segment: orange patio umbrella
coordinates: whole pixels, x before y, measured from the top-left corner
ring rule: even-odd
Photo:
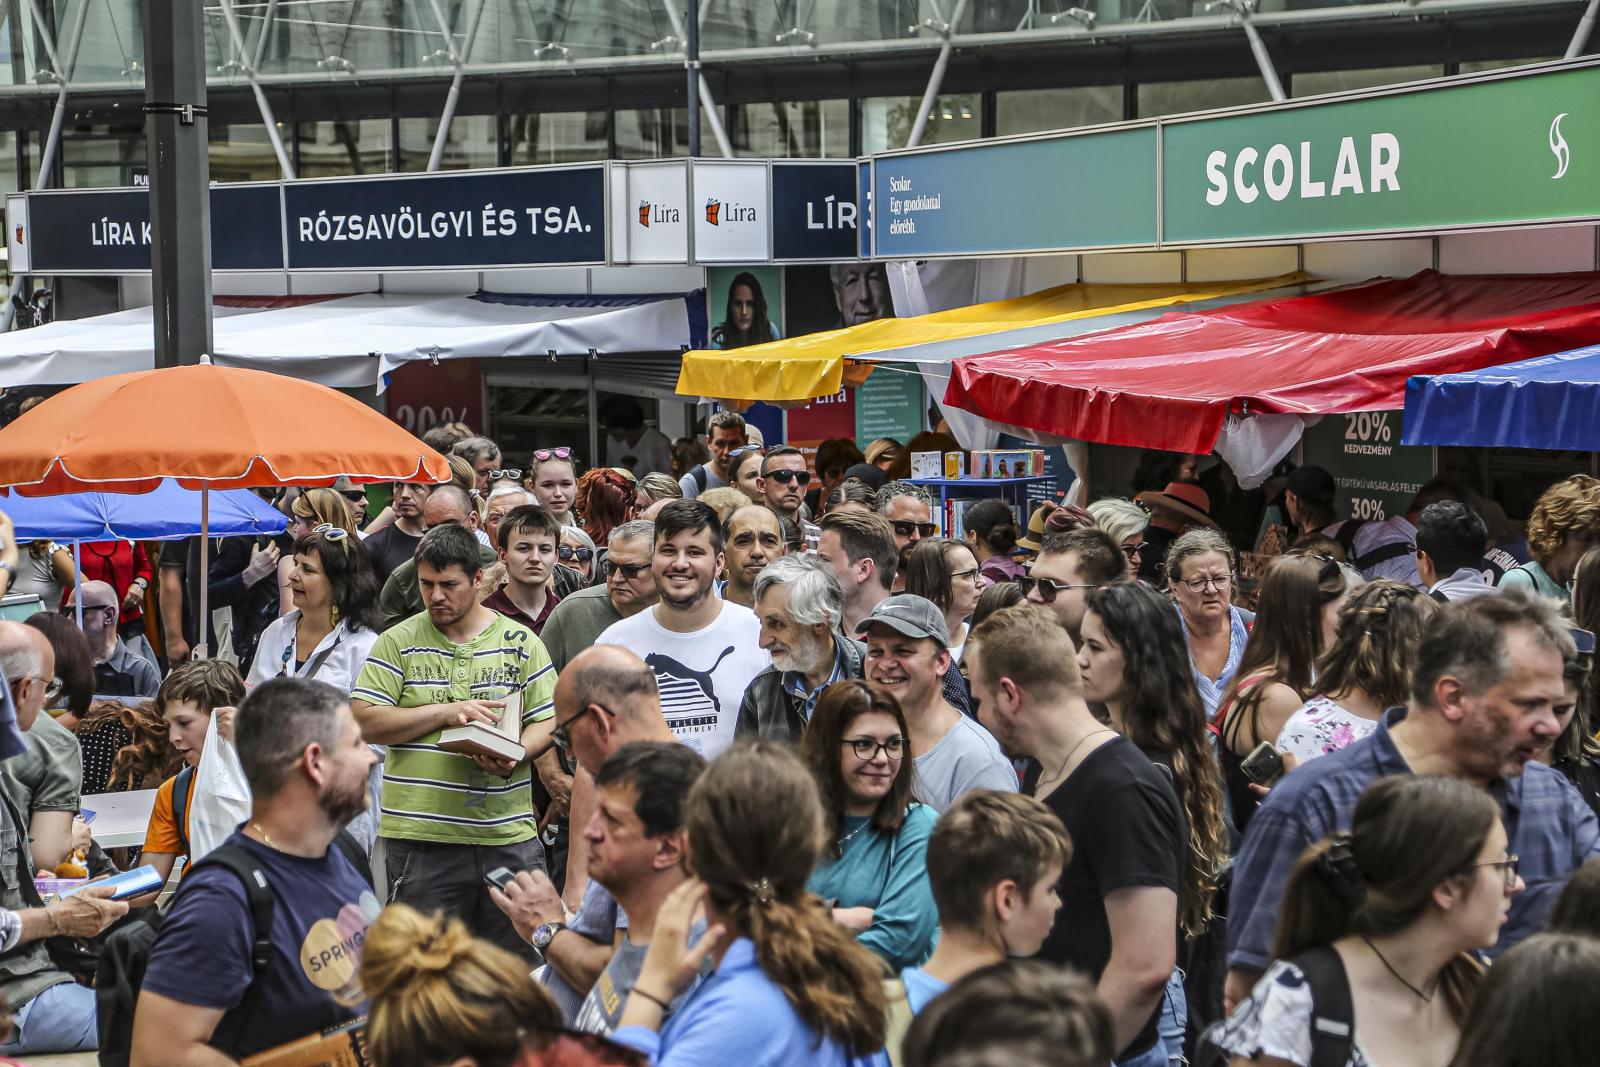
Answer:
[[[193,490],[330,485],[341,476],[357,483],[396,481],[447,482],[451,472],[446,459],[384,416],[341,392],[318,384],[271,373],[205,364],[116,375],[79,384],[44,401],[0,431],[0,483],[30,497],[92,491],[148,493],[168,477]],[[204,654],[207,582],[201,581],[200,648]],[[202,535],[201,574],[206,575],[207,535]],[[208,518],[203,496],[202,527]]]

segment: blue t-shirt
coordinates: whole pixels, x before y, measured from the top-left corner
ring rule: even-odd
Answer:
[[[949,988],[949,984],[930,976],[921,967],[912,967],[901,970],[900,975],[910,1009],[913,1015],[920,1013],[930,1001]]]
[[[252,971],[251,952],[255,935],[246,890],[236,874],[220,866],[198,865],[182,884],[153,948],[142,987],[182,1003],[226,1011],[240,1004],[254,981],[263,984],[232,1048],[222,1049],[237,1059],[337,1025],[366,1012],[366,999],[357,980],[365,931],[382,908],[371,887],[336,847],[318,860],[287,855],[234,832],[227,843],[240,844],[255,857],[275,897],[271,962],[259,976]]]

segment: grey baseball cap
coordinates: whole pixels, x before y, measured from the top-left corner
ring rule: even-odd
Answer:
[[[949,633],[942,613],[934,603],[924,597],[913,594],[902,593],[890,597],[879,603],[869,616],[859,623],[857,629],[858,635],[865,636],[873,625],[882,624],[910,637],[921,639],[933,639],[943,648],[948,648],[950,643]]]

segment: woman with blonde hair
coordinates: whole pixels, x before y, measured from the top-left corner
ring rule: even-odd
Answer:
[[[1600,545],[1600,479],[1579,473],[1556,483],[1541,495],[1535,504],[1528,523],[1528,546],[1533,559],[1508,570],[1500,579],[1499,588],[1522,588],[1563,604],[1570,601],[1569,585],[1579,561],[1587,551]]]
[[[1118,542],[1128,562],[1128,576],[1130,580],[1137,580],[1146,545],[1144,535],[1149,526],[1150,515],[1145,509],[1129,500],[1117,498],[1105,498],[1090,503],[1086,509],[1101,529]]]
[[[696,876],[672,892],[659,910],[653,939],[614,1036],[618,1042],[643,1051],[663,1067],[835,1067],[882,1062],[887,1010],[882,964],[853,937],[805,887],[825,844],[824,814],[815,780],[786,745],[757,742],[738,745],[713,761],[692,788],[684,807],[689,866]],[[686,991],[709,959],[714,968],[662,1026],[666,1005]],[[696,945],[688,945],[690,925],[703,902],[708,930]]]
[[[638,1056],[597,1036],[564,1031],[560,1012],[547,992],[529,976],[527,965],[504,949],[474,937],[459,919],[421,912],[398,902],[385,908],[365,933],[359,979],[371,1002],[366,1034],[368,1051],[376,1067],[586,1067],[639,1064]]]

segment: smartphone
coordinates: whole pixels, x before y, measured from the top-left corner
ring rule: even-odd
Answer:
[[[81,809],[78,816],[83,820],[85,824],[91,824],[97,816],[97,812],[90,809]]]
[[[485,880],[486,884],[495,888],[505,891],[510,883],[514,880],[515,872],[506,867],[499,867],[487,873]]]
[[[1284,772],[1282,756],[1270,742],[1262,742],[1241,761],[1241,770],[1247,779],[1258,785],[1269,785],[1278,779]]]

